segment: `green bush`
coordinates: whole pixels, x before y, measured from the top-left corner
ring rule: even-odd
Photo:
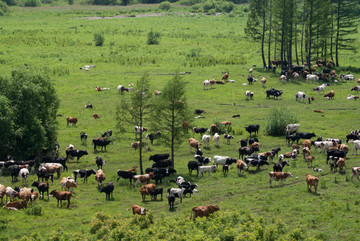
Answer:
[[[148,34],[147,44],[150,45],[158,45],[159,43],[159,42],[161,35],[159,32],[154,32],[152,29]]]
[[[1,1],[0,2],[0,16],[1,16],[5,15],[6,11],[7,13],[9,9],[8,10],[8,6],[5,2]]]
[[[68,4],[71,5],[73,5],[74,4],[74,0],[68,0]]]
[[[271,136],[281,136],[285,135],[285,127],[289,124],[295,123],[298,121],[297,120],[296,116],[292,115],[288,109],[284,107],[283,108],[273,107],[270,112],[267,120],[267,124],[264,129],[267,134]]]
[[[1,2],[3,2],[7,4],[7,6],[13,6],[17,5],[16,1],[14,0],[4,0],[0,1]]]
[[[180,0],[178,3],[182,5],[191,6],[195,7],[194,6],[194,5],[199,4],[203,1],[199,0]]]
[[[164,10],[170,10],[171,8],[171,3],[167,1],[163,1],[165,2],[160,3],[158,7],[159,9]]]
[[[36,7],[41,6],[41,1],[39,0],[25,0],[24,5],[26,7]]]
[[[40,206],[33,206],[33,207],[26,209],[25,212],[27,215],[31,215],[40,216],[42,215],[42,207]]]
[[[95,45],[98,46],[103,46],[104,40],[105,42],[105,38],[103,34],[104,33],[95,33],[94,36]]]

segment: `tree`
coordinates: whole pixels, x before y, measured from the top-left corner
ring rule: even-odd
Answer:
[[[2,135],[0,137],[0,149],[6,146],[7,153],[3,151],[1,153],[2,155],[6,154],[22,160],[32,157],[40,155],[44,149],[49,151],[53,149],[56,138],[57,123],[56,116],[59,105],[59,100],[56,94],[55,89],[47,75],[42,73],[33,73],[26,69],[21,69],[12,71],[11,77],[0,77],[0,107]]]
[[[171,157],[174,162],[174,150],[179,147],[184,140],[186,135],[183,131],[182,122],[190,120],[190,112],[186,102],[185,89],[185,83],[181,79],[179,75],[175,75],[173,79],[168,81],[162,92],[161,96],[156,108],[156,111],[153,112],[153,116],[154,120],[153,125],[156,130],[161,130],[161,138],[163,141],[163,143],[171,149]]]
[[[129,124],[133,129],[136,125],[142,130],[144,122],[149,115],[154,109],[154,104],[152,101],[152,96],[150,91],[149,93],[150,85],[149,76],[150,75],[146,74],[137,81],[134,87],[134,91],[130,93],[130,99],[126,98],[122,98],[121,102],[117,109],[117,125],[120,131],[125,131]],[[139,143],[140,141],[139,152],[139,162],[141,174],[143,174],[142,157],[142,151],[144,143],[143,140],[143,131],[140,131],[140,136]]]

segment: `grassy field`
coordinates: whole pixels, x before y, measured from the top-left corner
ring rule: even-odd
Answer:
[[[9,75],[12,69],[23,66],[48,72],[51,76],[60,98],[58,141],[60,145],[60,156],[64,156],[66,145],[73,144],[75,148],[88,151],[89,155],[81,158],[79,163],[72,161],[68,164],[69,172],[64,172],[61,176],[69,176],[74,169],[96,168],[95,157],[99,154],[106,162],[104,169],[106,180],[116,183],[117,169],[127,169],[138,164],[138,153],[129,147],[134,140],[133,126],[129,126],[127,133],[117,133],[116,128],[115,112],[121,98],[129,98],[128,92],[121,96],[116,89],[119,84],[127,85],[136,81],[146,72],[150,74],[152,90],[160,90],[175,72],[192,72],[182,77],[187,83],[187,95],[191,108],[206,110],[205,119],[194,120],[194,126],[208,127],[215,121],[230,120],[237,134],[230,145],[222,144],[217,149],[212,142],[209,149],[204,150],[204,156],[225,155],[238,157],[238,140],[249,137],[243,127],[252,124],[260,124],[260,134],[261,152],[277,147],[282,147],[281,154],[292,149],[285,144],[285,137],[269,137],[263,132],[269,113],[273,107],[284,107],[297,116],[303,132],[315,132],[317,136],[344,139],[349,132],[359,128],[359,102],[345,99],[354,83],[341,82],[326,88],[336,92],[334,100],[327,100],[311,90],[319,83],[307,84],[302,80],[281,84],[277,74],[268,73],[256,67],[253,75],[260,80],[263,75],[268,79],[265,89],[258,82],[251,86],[245,86],[248,69],[254,65],[260,66],[260,45],[246,37],[243,30],[247,19],[239,9],[235,14],[216,16],[166,14],[156,17],[141,17],[89,20],[83,17],[126,15],[137,14],[148,11],[156,11],[155,7],[144,6],[122,7],[95,7],[76,5],[71,7],[65,6],[52,6],[37,8],[13,8],[11,14],[0,19],[0,63],[2,75]],[[282,220],[289,229],[299,228],[306,236],[326,240],[358,240],[360,210],[359,181],[350,181],[351,167],[360,165],[360,158],[349,153],[345,173],[331,173],[323,154],[312,151],[315,156],[315,164],[324,170],[323,174],[313,173],[300,158],[284,169],[293,174],[284,187],[269,188],[268,173],[272,169],[272,165],[264,167],[258,173],[253,168],[240,178],[233,165],[228,176],[224,177],[221,172],[200,178],[188,174],[186,163],[194,158],[186,141],[176,152],[175,167],[177,174],[199,185],[199,193],[184,199],[181,205],[177,199],[175,212],[169,212],[167,201],[149,201],[142,203],[138,189],[134,192],[127,180],[120,180],[115,187],[114,200],[105,201],[105,196],[97,191],[94,176],[90,177],[87,184],[80,182],[74,194],[70,209],[56,207],[56,198],[40,200],[38,205],[42,207],[42,216],[27,215],[25,211],[12,212],[0,209],[0,219],[4,220],[0,229],[2,239],[18,239],[35,231],[47,236],[49,230],[74,234],[73,238],[86,239],[90,233],[91,219],[100,211],[120,219],[132,219],[132,213],[128,210],[134,202],[150,210],[156,223],[166,219],[189,219],[191,207],[217,203],[223,212],[246,211],[271,223],[276,218]],[[105,152],[93,152],[91,139],[110,129],[114,131],[113,142]],[[214,78],[220,80],[224,71],[228,71],[236,83],[217,85],[215,89],[204,91],[202,85],[203,80]],[[305,173],[317,175],[321,179],[317,196],[306,190]],[[342,66],[360,68],[356,53],[344,52],[341,56]],[[145,168],[152,165],[147,160],[151,154],[170,152],[156,140],[150,151],[145,153]],[[317,99],[310,105],[295,101],[296,91],[303,91]],[[161,33],[160,45],[146,45],[147,35],[151,29]],[[284,94],[279,100],[266,99],[265,90],[271,87],[283,90]],[[105,37],[105,46],[95,47],[92,35],[101,31]],[[79,117],[78,127],[66,127],[66,116]],[[20,186],[21,182],[12,184],[10,176],[2,175],[0,183],[6,186]],[[89,137],[87,147],[81,144],[79,136],[81,131],[85,131]],[[248,89],[255,93],[254,100],[246,101],[244,93]],[[86,72],[78,69],[88,63],[97,66]],[[166,182],[176,176],[165,179],[161,186],[165,189],[175,186]],[[111,90],[100,92],[93,91],[96,86],[107,87]],[[50,187],[60,189],[60,180],[56,179]],[[83,105],[93,103],[94,110],[85,109]],[[92,119],[93,112],[102,117],[96,120]],[[28,184],[37,179],[36,175],[31,175]],[[230,118],[235,114],[241,114],[239,119]],[[323,110],[323,114],[315,113],[314,109]],[[359,79],[360,73],[352,73]]]

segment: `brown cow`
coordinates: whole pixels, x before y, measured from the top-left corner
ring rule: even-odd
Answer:
[[[134,188],[133,188],[135,192],[136,184],[141,184],[139,183],[143,184],[144,183],[149,184],[151,179],[154,177],[154,173],[152,172],[148,173],[150,174],[140,175],[136,175],[132,177],[134,181]]]
[[[145,202],[146,195],[150,195],[152,192],[153,191],[155,190],[156,186],[155,184],[145,184],[147,185],[143,185],[140,190],[140,192],[142,196],[142,201]]]
[[[309,148],[308,147],[304,147],[302,150],[302,151],[304,162],[308,156],[311,155],[311,152]]]
[[[5,186],[0,184],[0,192],[1,204],[3,204],[3,199],[6,194],[6,190]]]
[[[344,167],[345,167],[345,158],[339,158],[339,159],[336,163],[335,168],[338,167],[339,167],[339,171],[342,172]]]
[[[66,117],[67,123],[67,125],[68,127],[70,122],[73,126],[76,126],[77,121],[78,123],[78,118],[74,117],[68,117],[70,116]]]
[[[60,178],[61,172],[63,168],[62,166],[45,166],[46,169],[49,175],[50,174],[57,173],[57,178]]]
[[[287,179],[288,177],[292,177],[292,174],[289,172],[269,172],[269,179],[270,187],[272,187],[272,182],[273,180],[277,181],[281,181],[281,186],[283,186],[283,181]]]
[[[245,162],[241,160],[237,160],[236,164],[238,171],[238,175],[241,175],[241,171],[243,170],[245,170],[243,171],[248,170],[248,166]]]
[[[349,147],[348,146],[344,144],[340,144],[338,147],[338,149],[342,151],[347,153],[349,151]]]
[[[101,117],[97,114],[95,112],[93,115],[93,119],[97,119]]]
[[[333,99],[335,94],[335,93],[333,90],[328,93],[323,96],[327,98],[325,99]]]
[[[140,141],[135,142],[131,143],[131,147],[134,148],[135,152],[140,146]],[[142,147],[146,148],[146,143],[144,140],[142,143]]]
[[[27,208],[27,202],[23,200],[24,201],[18,201],[10,202],[6,203],[4,207],[2,208],[6,209],[15,210],[26,208]]]
[[[136,214],[141,215],[146,215],[146,211],[147,211],[146,209],[140,206],[134,204],[135,205],[132,205],[133,216],[134,215]]]
[[[100,86],[96,86],[95,91],[102,91],[102,90]]]
[[[72,194],[72,193],[68,191],[56,191],[56,189],[55,189],[50,192],[50,195],[53,195],[57,200],[57,208],[59,205],[59,201],[61,205],[62,208],[62,200],[66,200],[68,201],[68,205],[67,207],[68,209],[70,205],[70,201]]]
[[[317,192],[317,187],[319,182],[319,178],[311,175],[309,174],[307,174],[306,177],[306,179],[308,191],[311,190],[311,186],[314,186],[315,192],[316,194]]]
[[[220,123],[226,127],[229,126],[230,127],[231,126],[231,122],[229,121],[224,121]]]
[[[312,163],[315,158],[314,156],[309,156],[306,158],[308,168],[310,163],[312,167]]]
[[[200,145],[201,145],[199,141],[193,138],[189,138],[190,153],[192,151],[192,147],[196,148],[198,150],[200,149]]]
[[[310,151],[311,147],[311,140],[307,139],[308,140],[304,140],[302,143],[302,147],[305,148],[303,147],[308,147]]]
[[[191,219],[195,220],[197,216],[198,217],[208,217],[208,216],[216,211],[220,210],[220,208],[216,205],[206,205],[204,206],[199,206],[192,208],[190,219],[191,221]]]
[[[106,179],[106,176],[104,172],[100,169],[98,170],[97,171],[95,175],[95,179],[98,183],[98,187],[101,186],[102,186],[102,182]]]
[[[217,128],[216,124],[212,124],[210,130],[210,132],[214,134],[215,133],[217,132]]]

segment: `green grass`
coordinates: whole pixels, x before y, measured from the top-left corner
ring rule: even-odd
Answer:
[[[104,169],[106,180],[116,183],[116,169],[127,169],[138,164],[138,153],[130,148],[130,143],[134,141],[133,127],[129,126],[127,133],[116,133],[115,109],[121,98],[129,98],[129,93],[119,94],[116,89],[119,84],[126,85],[133,83],[148,71],[153,89],[160,90],[172,76],[163,74],[188,71],[192,74],[182,76],[187,82],[187,97],[192,109],[206,109],[205,119],[194,120],[194,126],[208,127],[215,121],[231,120],[233,129],[244,131],[242,135],[237,135],[230,145],[222,144],[217,149],[212,142],[211,148],[205,151],[205,156],[224,155],[238,157],[238,140],[249,137],[242,127],[252,124],[260,124],[260,134],[261,152],[280,146],[283,152],[290,151],[283,137],[266,136],[263,131],[270,108],[283,105],[298,117],[301,132],[314,132],[319,136],[344,139],[349,132],[359,128],[359,102],[345,100],[354,83],[340,83],[326,88],[335,91],[335,99],[328,101],[311,89],[319,84],[305,84],[303,80],[281,84],[277,74],[268,73],[256,67],[253,75],[260,80],[262,76],[268,77],[265,90],[258,81],[252,86],[245,86],[248,69],[254,65],[260,66],[260,44],[253,42],[245,36],[243,29],[247,20],[240,11],[232,15],[215,16],[173,15],[155,17],[88,20],[80,17],[107,16],[154,10],[157,6],[113,7],[76,5],[72,6],[46,6],[38,8],[12,8],[11,15],[0,18],[0,62],[3,75],[9,74],[13,68],[26,65],[34,69],[43,69],[51,75],[61,101],[58,120],[59,124],[58,139],[60,146],[60,155],[64,157],[66,145],[74,144],[76,148],[89,151],[89,155],[81,158],[79,163],[73,162],[68,163],[69,170],[61,176],[69,176],[74,169],[96,168],[95,157],[99,154],[106,162]],[[221,171],[202,178],[188,175],[187,162],[193,158],[186,141],[176,152],[176,173],[199,185],[199,193],[184,199],[181,205],[177,199],[175,212],[169,212],[167,201],[148,201],[142,204],[139,188],[134,192],[127,180],[120,180],[115,187],[114,200],[105,201],[105,195],[98,193],[93,175],[85,185],[80,181],[69,209],[56,207],[56,200],[52,197],[38,202],[42,209],[42,216],[29,215],[24,211],[12,212],[0,209],[0,220],[7,220],[6,229],[0,229],[2,239],[18,239],[35,231],[47,237],[48,229],[73,234],[72,238],[80,237],[84,239],[90,234],[91,220],[98,211],[121,219],[132,219],[132,213],[128,209],[135,203],[146,207],[153,214],[155,224],[159,225],[164,215],[169,219],[189,219],[191,207],[208,204],[217,204],[223,212],[246,211],[271,223],[276,216],[292,229],[300,228],[308,237],[329,240],[356,240],[359,232],[359,184],[358,180],[348,181],[352,166],[359,166],[359,157],[349,154],[345,174],[331,173],[325,162],[326,156],[316,152],[314,165],[318,165],[324,170],[324,174],[314,174],[320,177],[318,196],[306,191],[305,173],[313,173],[300,158],[285,169],[293,174],[284,187],[269,188],[267,173],[273,166],[265,166],[259,173],[252,169],[239,178],[233,165],[228,176],[224,178]],[[114,142],[108,146],[107,151],[94,153],[91,140],[109,129],[114,131]],[[217,85],[215,89],[204,91],[202,85],[203,80],[213,78],[220,80],[224,71],[228,71],[236,83]],[[356,53],[343,52],[341,56],[341,63],[345,66],[360,68]],[[303,91],[317,99],[310,105],[294,101],[296,91]],[[146,45],[147,34],[152,29],[162,34],[160,45]],[[280,100],[266,99],[264,91],[271,87],[281,89],[284,93]],[[145,168],[151,165],[147,160],[150,154],[170,152],[156,141],[151,152],[145,152]],[[103,47],[94,47],[93,34],[100,31],[104,33],[105,41]],[[78,127],[66,127],[66,116],[79,117]],[[10,176],[4,175],[0,177],[0,183],[6,186],[20,186],[21,182],[12,184]],[[83,130],[89,135],[88,146],[82,146],[79,135]],[[93,64],[97,67],[85,73],[78,69],[86,64]],[[255,93],[254,100],[246,101],[244,94],[247,89]],[[165,189],[175,186],[166,182],[176,176],[165,179],[161,186]],[[95,86],[110,87],[109,91],[95,92]],[[60,180],[56,179],[50,187],[60,189]],[[93,103],[94,110],[85,109],[84,104]],[[32,183],[37,177],[31,174],[28,183]],[[96,120],[92,119],[93,112],[102,117]],[[323,110],[324,114],[314,113],[314,109]],[[239,119],[230,118],[235,114],[241,114]],[[354,73],[358,79],[360,73]]]

